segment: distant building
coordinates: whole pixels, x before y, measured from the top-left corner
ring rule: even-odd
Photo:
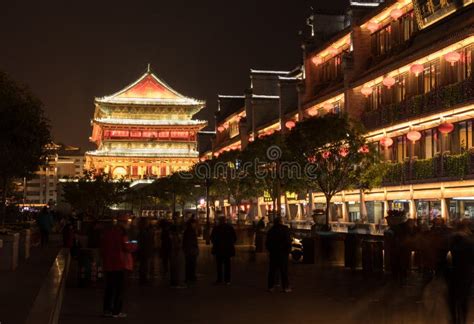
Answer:
[[[167,85],[148,69],[138,80],[113,95],[95,99],[95,113],[92,121],[93,131],[90,140],[97,145],[97,149],[86,153],[86,169],[93,169],[100,173],[106,173],[118,178],[122,177],[133,180],[166,176],[176,171],[189,169],[198,161],[197,138],[197,133],[207,125],[207,121],[193,120],[192,116],[198,112],[205,106],[205,102],[183,96]]]
[[[22,202],[22,206],[40,207],[48,204],[53,205],[57,204],[59,199],[58,188],[58,184],[61,179],[70,178],[68,179],[79,177],[83,174],[85,160],[84,153],[77,147],[51,143],[48,147],[48,155],[45,164],[41,166],[31,179],[24,179],[20,189],[23,194]]]

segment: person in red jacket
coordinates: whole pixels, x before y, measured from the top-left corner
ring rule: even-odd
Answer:
[[[126,314],[122,312],[124,288],[125,284],[126,271],[130,269],[131,252],[137,247],[129,242],[124,226],[128,220],[119,218],[118,224],[109,226],[104,231],[101,238],[101,251],[103,264],[103,268],[105,275],[105,286],[103,310],[106,317],[126,317]]]

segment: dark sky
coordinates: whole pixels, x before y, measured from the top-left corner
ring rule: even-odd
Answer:
[[[0,69],[5,70],[16,80],[27,84],[44,103],[47,114],[51,121],[54,141],[90,148],[88,141],[91,132],[90,123],[94,108],[93,99],[97,96],[109,95],[134,81],[145,71],[147,63],[151,63],[156,74],[175,89],[185,95],[206,100],[207,108],[196,117],[203,119],[212,118],[216,105],[216,94],[240,94],[249,85],[249,68],[288,70],[301,62],[301,39],[297,32],[305,28],[305,19],[309,12],[310,0],[283,1],[259,0],[224,1],[210,0],[197,1],[163,0],[108,1],[100,0],[63,1],[47,0],[42,1],[3,1],[0,5]],[[345,0],[320,0],[319,9],[333,9],[344,6]]]

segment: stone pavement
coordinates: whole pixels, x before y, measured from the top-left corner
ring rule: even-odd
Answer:
[[[32,247],[30,258],[26,261],[19,261],[19,267],[14,271],[0,271],[0,324],[20,324],[25,322],[29,312],[38,293],[53,263],[56,256],[60,249],[59,236],[53,234],[49,247],[44,248],[36,247]]]
[[[195,286],[185,289],[170,289],[166,282],[158,278],[152,287],[141,287],[137,285],[136,278],[132,278],[128,291],[128,298],[125,311],[130,315],[125,319],[109,319],[101,318],[102,292],[101,288],[76,288],[76,274],[72,263],[71,271],[60,320],[60,324],[89,324],[114,322],[127,323],[204,323],[208,324],[221,323],[229,324],[238,323],[332,323],[448,323],[444,298],[445,288],[442,282],[434,281],[423,289],[417,275],[412,275],[407,286],[402,288],[383,277],[366,277],[360,272],[355,273],[341,268],[319,268],[314,265],[290,264],[290,278],[294,291],[290,293],[266,293],[266,258],[263,254],[256,256],[250,251],[251,247],[239,247],[233,262],[232,286],[216,286],[212,284],[214,280],[214,265],[208,247],[202,246],[199,262],[199,281]],[[470,322],[474,321],[474,314],[470,314]],[[474,303],[471,299],[471,309]]]

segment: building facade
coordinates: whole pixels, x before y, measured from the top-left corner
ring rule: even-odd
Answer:
[[[108,174],[116,178],[124,178],[133,180],[166,176],[176,171],[188,169],[198,161],[197,140],[197,133],[208,124],[204,121],[193,120],[192,116],[202,109],[206,103],[202,101],[183,96],[167,85],[149,70],[132,84],[112,95],[95,99],[95,110],[92,122],[93,131],[90,140],[97,145],[97,149],[86,153],[86,169]]]
[[[371,10],[349,10],[349,24],[324,42],[306,42],[305,47],[305,79],[300,96],[303,118],[341,110],[364,124],[367,130],[367,139],[376,145],[381,157],[388,165],[389,170],[383,182],[384,186],[361,195],[357,192],[345,191],[334,198],[333,221],[340,220],[352,222],[362,218],[374,223],[381,222],[389,209],[404,209],[411,217],[427,221],[438,216],[450,220],[462,217],[474,217],[474,157],[473,134],[474,100],[473,65],[474,47],[474,7],[471,0],[461,1],[404,0],[387,2]],[[315,193],[315,203],[320,205],[324,204],[324,197]],[[361,204],[365,205],[368,215],[361,215]]]

